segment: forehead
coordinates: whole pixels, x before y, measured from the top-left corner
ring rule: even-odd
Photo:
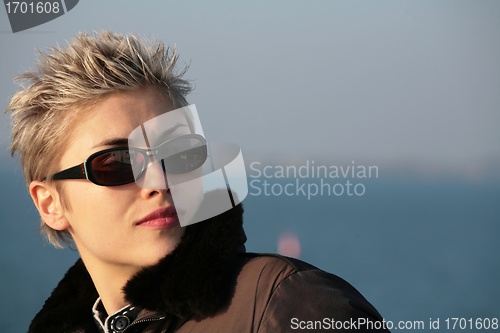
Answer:
[[[71,141],[80,143],[87,146],[98,146],[100,143],[110,139],[119,138],[127,138],[132,131],[140,125],[154,118],[167,113],[175,108],[169,99],[164,97],[154,89],[149,88],[128,92],[124,92],[114,93],[103,98],[91,108],[77,112],[77,118],[71,132]],[[182,118],[169,117],[168,120],[172,122],[182,122]]]

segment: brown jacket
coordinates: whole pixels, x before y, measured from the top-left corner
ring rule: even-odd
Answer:
[[[340,278],[301,261],[281,256],[245,253],[243,245],[246,239],[242,230],[242,207],[238,206],[232,210],[207,221],[187,227],[185,235],[179,247],[154,266],[146,268],[131,279],[124,288],[126,299],[140,311],[120,333],[152,332],[257,333],[272,333],[305,331],[309,332],[336,331],[377,331],[371,328],[382,326],[382,318],[372,305],[352,286]],[[91,309],[98,296],[88,273],[80,259],[66,274],[31,324],[29,333],[100,333],[93,317]],[[116,321],[109,321],[111,329]]]

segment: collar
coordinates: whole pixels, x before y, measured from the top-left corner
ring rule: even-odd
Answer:
[[[131,323],[136,320],[140,312],[139,308],[129,305],[124,307],[113,314],[108,316],[107,312],[105,310],[100,297],[96,301],[92,309],[94,320],[98,327],[101,333],[118,333],[124,331],[129,325]]]
[[[168,314],[183,320],[190,318],[199,319],[215,315],[227,307],[234,291],[237,254],[245,251],[244,245],[246,238],[242,227],[243,219],[243,209],[241,203],[230,210],[208,220],[186,227],[186,231],[179,246],[155,265],[147,267],[140,271],[128,281],[124,288],[125,297],[128,303],[136,307],[158,313]],[[29,329],[29,333],[52,333],[94,326],[95,330],[92,308],[99,296],[83,263],[80,258],[68,271],[45,303],[42,309],[34,318]]]

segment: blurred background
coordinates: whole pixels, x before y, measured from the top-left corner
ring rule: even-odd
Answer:
[[[37,50],[68,42],[77,32],[107,30],[160,39],[177,48],[182,63],[191,66],[186,75],[196,87],[189,100],[196,105],[208,140],[229,140],[242,146],[250,183],[249,194],[244,202],[248,252],[278,252],[297,257],[349,280],[381,313],[387,321],[425,321],[440,318],[442,331],[446,317],[485,318],[500,317],[499,259],[500,241],[500,1],[246,1],[105,1],[87,0],[53,21],[19,33],[12,33],[5,10],[0,10],[0,104],[4,110],[17,87],[11,78],[33,66]],[[0,122],[0,221],[3,229],[0,235],[0,332],[26,332],[29,323],[67,269],[77,259],[77,251],[52,249],[38,234],[38,216],[26,190],[18,162],[9,156],[9,115],[2,115]],[[330,170],[356,170],[356,174],[312,176],[313,166],[323,166]],[[278,171],[287,167],[301,169],[303,174],[282,176]],[[336,191],[312,194],[325,183]],[[377,172],[363,178],[359,171],[370,166]],[[347,182],[353,185],[349,196]]]

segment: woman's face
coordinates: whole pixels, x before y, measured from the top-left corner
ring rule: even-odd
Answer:
[[[135,183],[118,186],[98,186],[86,180],[64,180],[64,215],[69,225],[69,230],[78,249],[86,265],[125,267],[133,272],[143,267],[155,264],[160,259],[172,251],[179,243],[185,230],[179,226],[177,218],[172,217],[173,201],[170,193],[166,188],[140,187]],[[76,125],[60,163],[60,170],[80,164],[90,155],[98,151],[117,146],[113,142],[126,141],[132,130],[146,121],[173,109],[171,102],[161,98],[154,89],[144,89],[137,91],[112,94],[102,100]],[[152,165],[147,170],[145,177],[164,177],[157,165]],[[188,126],[179,126],[170,136],[176,136],[190,133]]]

